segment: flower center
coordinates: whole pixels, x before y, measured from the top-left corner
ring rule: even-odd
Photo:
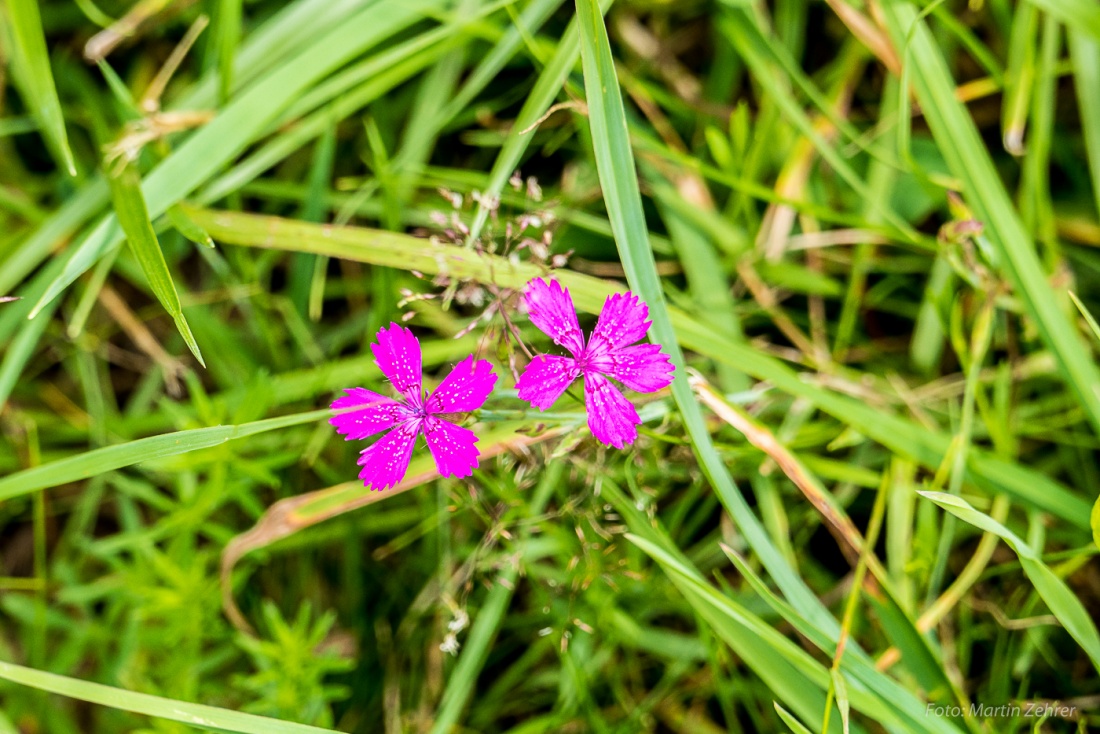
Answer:
[[[590,354],[586,348],[577,359],[576,357],[575,364],[578,372],[582,374],[590,371],[592,363],[594,360],[594,355]]]

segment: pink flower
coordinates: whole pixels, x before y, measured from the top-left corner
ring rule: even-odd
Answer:
[[[517,382],[518,396],[541,410],[549,409],[578,376],[583,376],[589,429],[600,442],[619,448],[631,444],[637,436],[636,426],[641,421],[634,407],[606,377],[611,377],[630,389],[642,392],[654,392],[671,384],[674,368],[658,344],[633,344],[642,339],[650,325],[647,306],[632,293],[616,294],[607,298],[595,327],[586,345],[569,292],[557,282],[535,279],[526,284],[525,301],[532,323],[573,356],[537,355]]]
[[[488,361],[474,361],[472,354],[458,364],[429,397],[424,400],[421,379],[421,352],[419,343],[411,331],[391,322],[389,329],[382,328],[377,335],[378,343],[371,346],[378,367],[404,399],[395,400],[358,387],[344,390],[346,394],[332,402],[331,407],[336,413],[329,421],[348,440],[364,439],[381,431],[388,431],[382,438],[362,452],[358,464],[363,467],[359,474],[365,486],[378,491],[400,483],[406,473],[418,434],[423,434],[440,474],[449,477],[468,477],[478,465],[477,437],[474,433],[443,418],[443,414],[464,413],[478,409],[490,394],[497,377]]]

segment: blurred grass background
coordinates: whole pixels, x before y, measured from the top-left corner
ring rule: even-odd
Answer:
[[[0,7],[0,297],[0,362],[0,732],[720,732],[1083,732],[1100,723],[1100,577],[1089,513],[1097,494],[1100,385],[1095,364],[1100,192],[1100,6],[1090,0],[655,1],[641,0],[4,0]],[[541,351],[548,346],[516,309],[516,289],[553,266],[590,326],[606,295],[628,286],[648,301],[657,340],[681,367],[671,391],[644,400],[641,438],[627,451],[607,450],[588,437],[580,407],[566,399],[550,414],[526,413],[509,373],[524,363],[515,333]],[[468,481],[437,480],[423,451],[399,489],[370,494],[355,479],[358,448],[336,438],[323,409],[344,386],[382,386],[367,345],[390,320],[408,320],[435,380],[471,350],[493,359],[504,376],[479,419],[483,467]],[[1066,704],[1029,716],[1027,701]]]

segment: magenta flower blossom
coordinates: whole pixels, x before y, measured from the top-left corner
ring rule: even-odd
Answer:
[[[395,400],[359,387],[349,389],[330,405],[336,413],[329,421],[348,440],[364,439],[382,431],[389,431],[380,439],[362,452],[357,464],[363,467],[359,474],[365,486],[378,491],[400,483],[407,471],[417,436],[422,433],[440,474],[447,477],[468,477],[478,465],[477,436],[471,431],[444,418],[445,414],[466,413],[480,408],[493,388],[497,377],[488,361],[475,361],[472,354],[458,364],[426,400],[422,391],[421,352],[419,343],[411,331],[391,322],[389,329],[382,328],[377,335],[378,343],[370,345],[378,367],[404,399]]]
[[[642,339],[650,325],[647,306],[632,293],[616,294],[607,298],[594,329],[586,344],[569,291],[556,282],[534,279],[527,284],[524,296],[532,323],[573,356],[537,355],[517,382],[518,396],[541,410],[549,408],[579,376],[583,376],[589,429],[601,443],[619,448],[631,444],[637,437],[636,426],[641,422],[635,408],[607,378],[613,378],[628,388],[640,392],[654,392],[672,383],[674,367],[657,344],[634,344]]]

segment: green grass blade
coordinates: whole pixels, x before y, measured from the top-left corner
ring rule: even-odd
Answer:
[[[1100,94],[1096,94],[1100,86],[1100,41],[1088,36],[1071,26],[1068,35],[1076,93],[1092,185],[1093,198],[1096,204],[1096,215],[1100,217]]]
[[[950,723],[937,718],[926,717],[923,703],[889,676],[876,670],[873,662],[867,655],[857,650],[853,655],[849,649],[843,667],[851,678],[877,694],[881,702],[887,702],[894,725],[908,731],[924,731],[952,732],[956,729]],[[830,639],[820,630],[811,625],[786,603],[772,592],[744,559],[723,546],[723,550],[756,593],[784,620],[825,654],[831,657],[835,655],[836,643]],[[925,656],[922,650],[906,647],[905,656]],[[936,690],[929,693],[936,695],[943,692]],[[920,640],[915,644],[924,645],[924,641]],[[945,678],[940,670],[938,677]]]
[[[662,345],[677,369],[672,392],[702,467],[722,501],[769,572],[798,610],[826,629],[836,629],[837,623],[786,561],[748,505],[710,439],[701,411],[688,383],[684,359],[669,316],[648,235],[623,105],[606,31],[600,9],[590,0],[577,0],[577,16],[581,32],[581,49],[587,102],[597,169],[608,214],[622,263],[631,287],[648,305],[653,341]]]
[[[969,112],[955,96],[955,86],[940,50],[925,23],[917,19],[914,7],[909,2],[892,2],[883,6],[884,16],[895,43],[901,48],[909,38],[910,67],[917,97],[933,135],[952,172],[964,185],[964,195],[985,227],[989,239],[995,246],[1017,297],[1023,302],[1027,313],[1035,322],[1042,339],[1055,358],[1065,380],[1074,392],[1095,430],[1100,432],[1100,397],[1095,388],[1100,382],[1100,374],[1067,316],[1060,307],[1030,238],[1026,232]]]
[[[181,302],[148,214],[139,176],[131,166],[125,166],[120,172],[108,174],[116,216],[133,253],[144,273],[154,294],[174,320],[187,345],[198,361],[205,367],[205,362],[183,314]]]
[[[38,490],[88,478],[134,464],[207,448],[247,436],[325,419],[330,415],[329,410],[324,409],[235,425],[207,427],[154,436],[105,447],[24,470],[0,479],[0,502]]]
[[[1089,0],[1029,0],[1032,4],[1048,13],[1072,29],[1088,34],[1095,41],[1100,41],[1100,5]]]
[[[170,699],[126,690],[45,672],[5,662],[0,662],[0,678],[25,686],[100,705],[158,718],[181,722],[190,726],[210,730],[243,734],[319,734],[330,730],[209,706]]]
[[[51,68],[37,0],[8,0],[7,14],[14,42],[15,61],[23,93],[26,95],[27,107],[33,109],[38,118],[45,138],[59,165],[71,176],[76,176],[77,172],[66,132],[62,110]]]
[[[1024,571],[1040,596],[1070,635],[1074,638],[1090,658],[1096,668],[1100,671],[1100,635],[1088,612],[1075,594],[1042,560],[1038,552],[1006,527],[989,516],[975,509],[961,497],[941,492],[922,492],[921,495],[957,517],[987,532],[993,533],[1003,539],[1018,556]]]
[[[1068,294],[1075,305],[1084,318],[1096,340],[1100,343],[1100,325],[1079,298],[1073,291],[1068,291]]]
[[[1023,4],[1014,19],[1009,45],[1002,113],[1002,136],[1004,148],[1015,157],[1024,154],[1024,139],[1036,68],[1038,23],[1039,13],[1033,5]]]
[[[219,100],[222,104],[229,99],[232,90],[234,65],[241,34],[242,14],[242,0],[218,0],[215,20],[216,26],[215,36],[217,47],[219,86]]]
[[[701,581],[693,571],[659,545],[645,538],[627,534],[627,538],[659,564],[691,604],[716,632],[761,678],[769,688],[804,719],[819,722],[825,705],[825,690],[828,685],[828,671],[806,652],[749,611]],[[828,731],[840,733],[841,729],[839,722],[834,720]]]

